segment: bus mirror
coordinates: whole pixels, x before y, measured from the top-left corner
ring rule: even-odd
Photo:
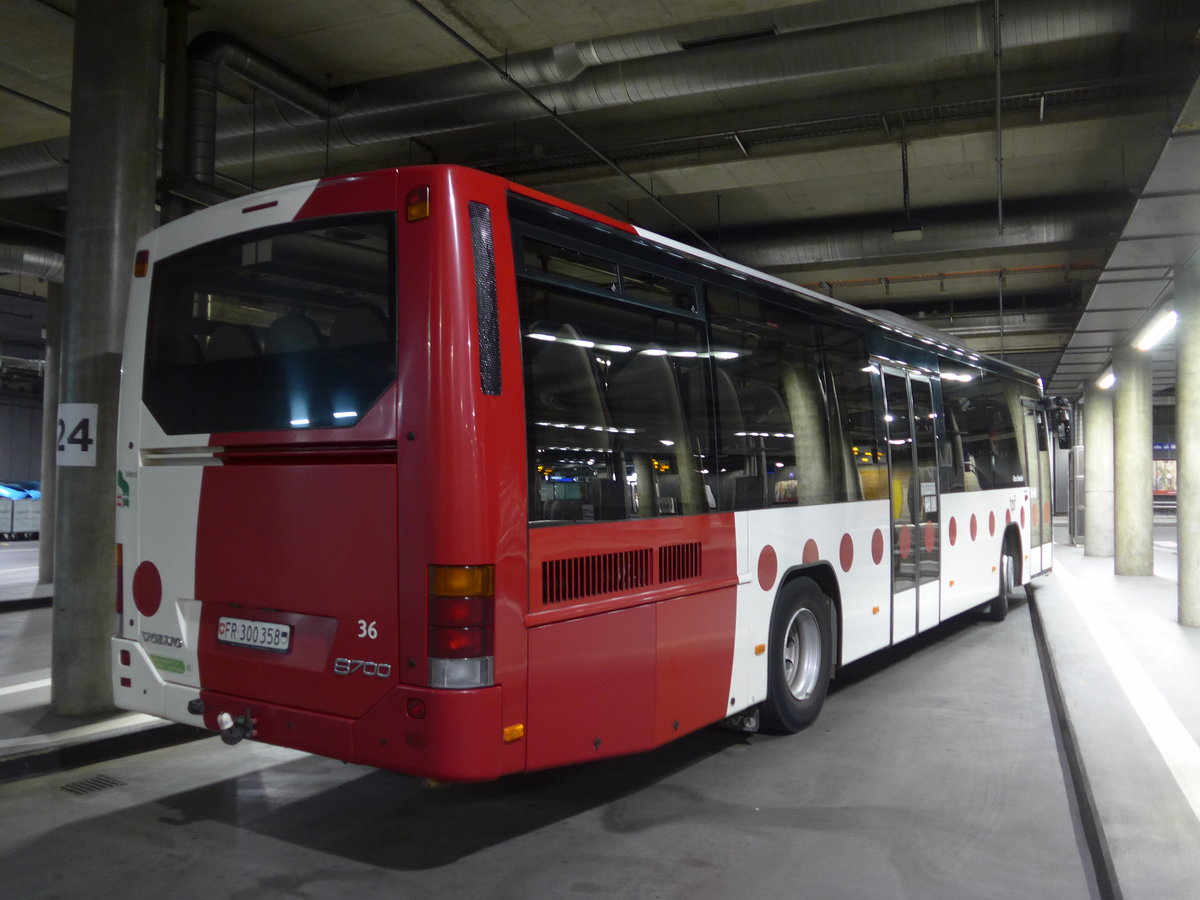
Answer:
[[[1073,446],[1072,437],[1072,431],[1069,401],[1064,397],[1045,397],[1043,401],[1043,407],[1046,411],[1049,426],[1055,431],[1058,449],[1068,450]]]

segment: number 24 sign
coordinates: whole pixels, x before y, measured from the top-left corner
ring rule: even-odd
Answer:
[[[92,403],[65,403],[58,406],[56,457],[57,464],[61,466],[93,466],[97,463],[95,449],[97,430],[98,404]]]

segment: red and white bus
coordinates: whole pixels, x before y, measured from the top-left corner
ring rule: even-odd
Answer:
[[[872,314],[487,174],[432,165],[326,178],[233,200],[160,227],[139,244],[124,355],[117,486],[121,624],[111,646],[117,705],[220,731],[230,744],[244,737],[439,780],[474,780],[645,750],[720,720],[793,732],[815,719],[836,668],[975,608],[1002,619],[1010,591],[1051,565],[1048,422],[1037,376],[979,355],[907,320]]]

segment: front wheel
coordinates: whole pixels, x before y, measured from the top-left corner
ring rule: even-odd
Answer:
[[[1006,618],[1009,607],[1009,601],[1016,588],[1016,563],[1010,542],[1006,543],[1000,559],[998,593],[983,609],[980,615],[985,621],[1000,622]]]
[[[782,733],[793,733],[810,725],[817,717],[826,696],[832,668],[832,640],[830,601],[811,578],[802,577],[785,584],[776,599],[770,624],[767,698],[762,706],[763,724],[769,730]]]

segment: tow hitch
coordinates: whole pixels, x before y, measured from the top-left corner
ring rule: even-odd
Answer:
[[[256,733],[255,729],[256,721],[248,707],[243,715],[235,719],[229,712],[220,712],[217,717],[217,725],[223,742],[229,745],[233,745],[248,737],[253,738]]]

